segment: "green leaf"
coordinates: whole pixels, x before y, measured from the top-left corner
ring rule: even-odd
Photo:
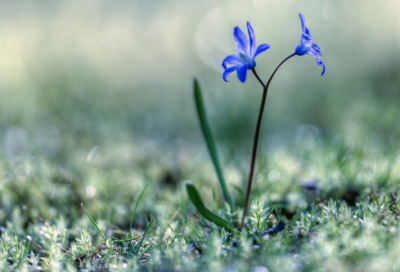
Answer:
[[[219,181],[224,197],[226,201],[230,206],[231,212],[235,212],[235,206],[232,198],[229,192],[223,173],[214,141],[207,119],[206,112],[203,101],[201,89],[196,79],[194,79],[194,94],[196,105],[197,111],[199,118],[203,134],[206,140],[207,145],[218,177]]]
[[[66,228],[65,231],[65,238],[63,244],[64,247],[67,247],[68,233]]]
[[[141,201],[145,191],[147,188],[148,184],[147,182],[139,197],[135,205],[135,206],[132,216],[130,224],[129,233],[132,230],[135,216],[137,211],[137,209]]]
[[[145,238],[148,233],[153,222],[153,218],[151,218],[151,220],[146,229],[144,233],[142,238],[139,243],[136,250],[136,255],[140,254],[139,253],[139,251],[142,245]]]
[[[135,237],[121,240],[114,240],[111,242],[116,243],[120,243],[127,242],[135,240],[137,240],[143,236],[137,236],[139,237]]]
[[[27,256],[28,252],[30,249],[32,242],[29,243],[25,246],[23,254],[21,256],[21,258],[20,258],[16,267],[20,267],[19,266],[22,262],[23,261],[24,261]]]
[[[266,223],[269,218],[273,212],[276,208],[276,206],[274,206],[269,212],[266,216],[265,220],[264,221],[262,224],[261,230],[265,230],[266,226]]]
[[[81,204],[82,208],[91,221],[93,223],[101,237],[104,239],[106,239],[106,238],[103,234],[98,226],[91,215],[90,214],[85,208],[83,204],[83,203]]]
[[[297,215],[295,215],[292,219],[291,223],[289,224],[287,229],[289,229],[289,227],[292,227],[296,222],[296,221],[299,217],[298,213]]]
[[[186,181],[186,186],[187,192],[191,201],[201,215],[208,220],[214,223],[218,226],[232,233],[237,234],[240,232],[231,225],[228,221],[212,212],[208,209],[205,206],[196,188],[191,181]]]

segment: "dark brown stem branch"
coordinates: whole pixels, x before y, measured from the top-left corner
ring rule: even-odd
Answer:
[[[253,69],[251,69],[253,73],[257,79],[261,84],[263,87],[264,89],[265,87],[265,85],[258,75],[254,67]]]

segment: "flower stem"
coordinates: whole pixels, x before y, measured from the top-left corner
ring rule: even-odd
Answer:
[[[263,87],[263,94],[259,114],[256,129],[253,146],[252,156],[249,176],[248,185],[246,193],[245,205],[244,206],[241,224],[241,229],[244,225],[244,221],[246,217],[248,209],[249,201],[251,190],[255,164],[258,144],[259,135],[265,104],[269,86],[273,77],[282,64],[292,57],[297,54],[294,53],[283,60],[275,69],[265,86],[258,76],[254,69],[252,69],[253,73],[262,85]]]
[[[253,69],[251,69],[253,73],[257,79],[261,84],[263,87],[264,89],[265,87],[265,85],[258,75],[254,67]]]

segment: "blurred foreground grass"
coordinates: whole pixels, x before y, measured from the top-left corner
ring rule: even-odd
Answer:
[[[397,200],[400,182],[400,156],[395,152],[385,152],[372,138],[359,146],[340,134],[328,142],[320,137],[315,126],[304,126],[295,141],[274,138],[263,150],[254,186],[248,231],[236,238],[231,237],[211,224],[200,221],[187,197],[181,179],[191,179],[199,187],[202,195],[209,208],[226,218],[237,218],[241,211],[232,215],[223,201],[215,175],[204,148],[194,147],[179,143],[169,147],[169,152],[158,143],[124,144],[112,144],[91,150],[88,154],[71,150],[67,167],[41,156],[22,156],[12,162],[2,159],[1,169],[3,176],[0,219],[2,223],[1,254],[0,264],[3,270],[36,271],[35,258],[40,269],[52,271],[79,267],[95,271],[106,268],[111,271],[151,270],[156,271],[194,271],[235,269],[239,271],[265,271],[265,266],[271,271],[311,271],[321,269],[330,271],[377,271],[391,271],[392,267],[397,268],[397,258],[399,250],[398,219],[400,208]],[[226,175],[238,207],[243,205],[247,163],[240,150],[224,147],[222,154]],[[262,238],[256,246],[251,238],[273,206],[282,210],[282,220],[291,226],[276,236]],[[129,231],[129,223],[136,201],[146,182],[150,184],[140,205],[135,219],[134,230]],[[142,235],[151,218],[155,220],[139,249],[139,241],[113,243],[111,237],[121,240]],[[101,230],[109,239],[103,242],[95,227],[80,207],[82,202],[91,214]],[[267,222],[267,226],[275,226],[279,219],[274,212]]]

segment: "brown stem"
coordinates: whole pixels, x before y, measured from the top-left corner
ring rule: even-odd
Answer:
[[[295,53],[286,58],[278,65],[269,79],[266,85],[264,85],[255,72],[254,68],[252,70],[256,77],[264,87],[262,99],[258,118],[256,130],[254,139],[252,155],[250,170],[247,190],[246,195],[245,203],[242,217],[241,228],[244,226],[244,221],[246,217],[248,209],[249,201],[251,190],[255,164],[258,144],[259,135],[265,104],[269,86],[273,77],[282,64],[292,57],[295,56]]]
[[[251,69],[253,73],[257,79],[261,84],[263,87],[264,89],[265,87],[265,85],[258,75],[254,67],[253,69]]]

